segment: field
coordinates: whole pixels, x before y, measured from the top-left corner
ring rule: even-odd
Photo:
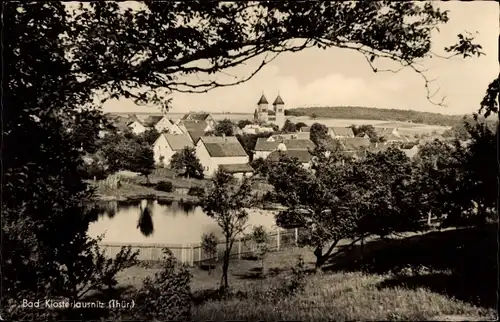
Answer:
[[[498,248],[494,242],[494,229],[479,232],[472,229],[458,229],[388,241],[378,240],[365,244],[361,258],[359,247],[347,253],[320,273],[306,272],[304,290],[286,294],[281,292],[290,284],[290,269],[295,265],[297,255],[302,255],[306,264],[311,268],[314,257],[309,249],[290,248],[284,251],[269,254],[265,261],[266,273],[262,274],[259,261],[235,260],[230,265],[230,281],[233,296],[222,297],[215,291],[220,279],[220,272],[218,268],[210,274],[206,271],[198,268],[192,268],[193,320],[199,321],[204,320],[221,321],[225,319],[257,321],[300,320],[304,321],[389,320],[483,321],[495,319],[496,284],[491,274],[495,272],[495,262],[491,255]],[[120,286],[131,289],[138,287],[145,276],[152,276],[157,268],[132,267],[119,275]],[[396,270],[412,263],[421,263],[426,269],[414,270]],[[484,254],[478,257],[476,246],[481,246]]]

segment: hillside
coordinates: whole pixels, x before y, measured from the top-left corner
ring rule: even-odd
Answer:
[[[437,113],[423,112],[408,110],[384,109],[353,106],[339,106],[335,107],[321,107],[297,108],[285,110],[285,114],[291,116],[305,116],[321,118],[355,119],[396,121],[409,122],[433,125],[452,126],[458,123],[463,119],[463,115],[445,115]]]

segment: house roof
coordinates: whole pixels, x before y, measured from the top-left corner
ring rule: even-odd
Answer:
[[[312,155],[306,150],[289,150],[285,151],[273,151],[266,159],[272,162],[277,162],[279,161],[281,156],[284,155],[289,156],[287,157],[298,159],[299,162],[304,163],[308,163],[311,161]]]
[[[366,138],[360,137],[352,137],[348,138],[342,139],[339,140],[342,145],[343,149],[347,151],[351,151],[367,149],[370,147],[370,140]]]
[[[271,151],[276,149],[281,141],[267,141],[267,138],[258,138],[255,146],[254,150],[259,151]]]
[[[314,149],[315,145],[311,140],[307,139],[293,139],[291,140],[284,140],[283,142],[287,148],[287,149],[292,150],[303,150]]]
[[[163,117],[164,116],[149,116],[143,121],[143,125],[150,127],[151,127],[157,124]]]
[[[352,128],[342,127],[330,127],[335,136],[352,137],[354,137],[354,134]]]
[[[314,149],[315,145],[311,140],[307,139],[287,139],[275,138],[274,137],[275,141],[267,141],[267,138],[258,138],[254,149],[257,151],[272,151],[278,148],[279,144],[282,143],[285,145],[287,149],[294,150],[303,150]]]
[[[192,120],[205,121],[210,115],[209,113],[201,112],[191,112],[186,114],[180,119],[183,120]]]
[[[388,128],[381,128],[377,127],[376,126],[375,131],[378,136],[387,136],[393,134],[393,132],[397,130],[397,128],[390,127]]]
[[[259,105],[262,104],[268,104],[268,102],[264,94],[263,94],[259,100],[257,104]]]
[[[193,142],[196,144],[201,137],[205,135],[205,131],[189,131],[188,129],[187,133]]]
[[[210,137],[204,136],[200,138],[204,144],[208,152],[211,157],[232,157],[247,156],[246,152],[239,142],[236,137]]]
[[[285,104],[280,95],[278,93],[278,95],[275,100],[273,104],[274,105],[282,104],[283,105]]]
[[[204,131],[207,126],[207,124],[205,121],[191,120],[184,120],[186,121],[182,121],[179,125],[183,125],[186,127],[187,131]]]
[[[195,147],[194,146],[189,137],[187,134],[162,134],[165,138],[170,146],[172,150],[177,151],[181,150],[187,146],[191,147]]]
[[[247,163],[243,164],[232,164],[220,165],[219,168],[229,173],[245,173],[252,172],[254,171],[252,167]]]

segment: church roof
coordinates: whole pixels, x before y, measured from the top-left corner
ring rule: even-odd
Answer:
[[[279,104],[283,105],[285,104],[280,95],[278,93],[278,95],[275,100],[273,104],[273,105],[277,105]]]
[[[262,104],[268,104],[268,102],[264,94],[263,94],[257,104],[259,105]]]

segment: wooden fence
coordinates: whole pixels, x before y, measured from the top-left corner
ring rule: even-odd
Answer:
[[[112,257],[116,256],[123,246],[130,246],[133,251],[139,251],[137,259],[140,261],[160,261],[163,255],[163,248],[169,248],[177,259],[181,262],[193,266],[204,262],[211,259],[209,255],[204,252],[200,243],[194,244],[140,244],[118,243],[101,243],[100,248],[104,251],[107,256]],[[286,230],[278,229],[269,235],[269,247],[270,251],[278,251],[283,248],[292,247],[297,245],[299,229],[290,229]],[[236,240],[231,251],[231,257],[236,258],[242,258],[253,253],[256,248],[256,244],[251,239],[242,237]],[[222,258],[225,248],[225,244],[223,240],[218,243],[216,259]]]

